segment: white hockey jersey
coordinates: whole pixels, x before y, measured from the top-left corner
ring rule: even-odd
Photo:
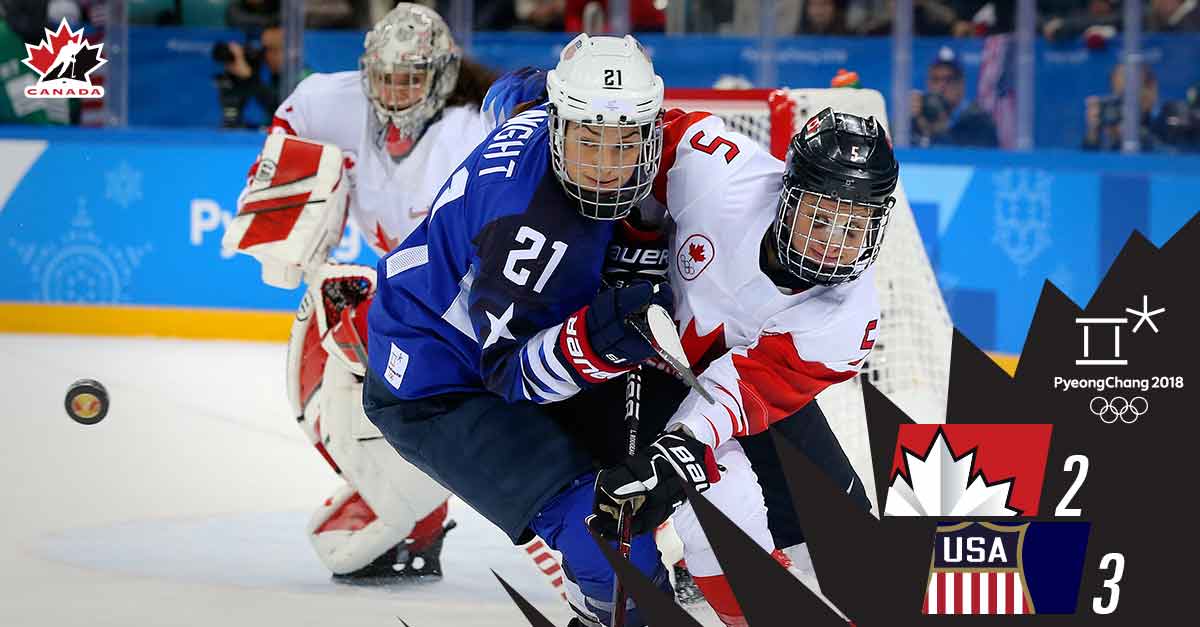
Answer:
[[[712,406],[692,390],[669,423],[686,425],[697,438],[716,448],[733,436],[756,434],[799,410],[825,388],[855,376],[875,342],[879,321],[879,306],[872,267],[852,282],[832,287],[816,286],[798,293],[782,292],[760,269],[761,244],[775,217],[784,165],[751,139],[727,129],[717,116],[673,110],[667,113],[662,161],[653,196],[667,208],[675,224],[671,241],[670,281],[675,293],[677,318],[685,352],[699,373],[699,380],[718,402]]]
[[[270,130],[339,146],[345,156],[345,168],[352,186],[349,214],[376,252],[383,255],[405,238],[428,214],[434,196],[451,173],[494,126],[475,106],[445,107],[440,118],[432,124],[406,157],[395,163],[369,133],[368,117],[370,105],[363,91],[358,70],[328,74],[314,74],[304,79],[277,110]]]

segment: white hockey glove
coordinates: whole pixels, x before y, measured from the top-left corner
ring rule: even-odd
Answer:
[[[227,228],[221,244],[225,249],[254,256],[262,265],[263,280],[266,284],[289,289],[297,287],[304,276],[326,261],[332,248],[338,244],[345,224],[349,199],[349,181],[344,179],[342,151],[337,147],[279,133],[268,135],[258,160],[252,169],[249,182],[239,197],[237,214]]]

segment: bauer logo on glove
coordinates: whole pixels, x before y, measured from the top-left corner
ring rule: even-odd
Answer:
[[[597,476],[593,516],[589,517],[588,524],[603,536],[615,538],[622,505],[632,505],[632,534],[637,535],[652,531],[668,519],[685,500],[684,481],[699,492],[703,492],[720,479],[721,467],[717,464],[711,447],[693,438],[683,431],[673,431],[659,437],[654,443],[616,466],[601,471]]]

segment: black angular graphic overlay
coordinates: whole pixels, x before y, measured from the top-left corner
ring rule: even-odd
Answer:
[[[1014,378],[1009,378],[987,355],[956,330],[953,340],[947,423],[1052,424],[1053,429],[1037,519],[1014,517],[1005,521],[1040,520],[1092,523],[1075,615],[991,616],[926,616],[921,614],[935,526],[950,519],[893,517],[878,520],[854,506],[809,460],[786,441],[775,438],[824,594],[859,627],[969,623],[974,627],[1011,624],[1124,625],[1150,621],[1174,622],[1193,613],[1190,568],[1200,557],[1200,540],[1194,530],[1195,493],[1193,463],[1200,455],[1197,409],[1200,404],[1200,340],[1195,329],[1200,318],[1200,216],[1195,215],[1160,249],[1138,232],[1131,235],[1086,306],[1082,308],[1051,283],[1045,282]],[[778,625],[785,604],[789,625],[843,624],[800,582],[776,580],[777,575],[791,576],[701,497],[693,504],[752,627]],[[880,510],[900,425],[911,420],[869,383],[862,386]],[[1082,365],[1082,319],[1128,317],[1119,341],[1124,365]],[[1088,408],[1091,398],[1144,395],[1150,409],[1134,423],[1105,424]],[[674,602],[656,590],[628,564],[613,563],[642,608]],[[1166,310],[1153,319],[1157,332],[1145,324],[1133,332],[1134,313],[1145,305]],[[690,618],[646,613],[654,627],[694,626]],[[1102,559],[1119,555],[1125,567],[1119,580],[1112,565],[1101,571]],[[1113,594],[1120,594],[1115,610],[1104,615],[1093,608],[1112,604]],[[1082,381],[1091,387],[1062,388],[1057,380]],[[1109,330],[1089,336],[1098,342],[1116,332]],[[1096,390],[1096,379],[1115,388]],[[1116,348],[1099,342],[1096,351]]]
[[[493,574],[503,587],[510,597],[519,608],[532,627],[553,627],[555,626],[530,603],[514,589],[497,573],[493,570]]]
[[[784,438],[776,437],[775,441],[805,532],[808,546],[823,593],[857,625],[895,625],[898,608],[905,608],[907,614],[920,611],[934,528],[933,520],[916,518],[895,518],[881,521],[859,508],[811,461]],[[807,621],[817,616],[807,613],[796,613]],[[788,600],[794,607],[800,605],[794,594]]]
[[[840,618],[772,557],[704,497],[685,484],[689,500],[740,605],[748,623],[762,627],[794,627],[798,614],[806,617],[805,624],[811,627],[844,626],[845,622]],[[830,489],[836,491],[832,483],[826,479]],[[849,507],[854,507],[848,499],[844,499]]]
[[[594,538],[637,607],[639,612],[649,625],[667,627],[701,627],[686,611],[676,603],[675,599],[666,595],[656,588],[654,584],[611,546],[609,542],[603,540],[593,531]]]

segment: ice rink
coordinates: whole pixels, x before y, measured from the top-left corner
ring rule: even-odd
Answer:
[[[339,480],[312,449],[289,415],[283,383],[284,344],[49,336],[0,335],[0,396],[5,402],[0,468],[4,481],[0,536],[0,626],[104,626],[399,626],[401,618],[411,627],[529,625],[489,571],[495,570],[560,626],[569,620],[568,610],[530,561],[497,530],[461,503],[452,501],[451,515],[460,525],[449,534],[443,555],[444,581],[373,589],[334,584],[309,548],[304,532],[312,508],[330,494]],[[91,377],[106,385],[112,402],[107,418],[97,425],[86,427],[67,418],[63,399],[70,382]]]

